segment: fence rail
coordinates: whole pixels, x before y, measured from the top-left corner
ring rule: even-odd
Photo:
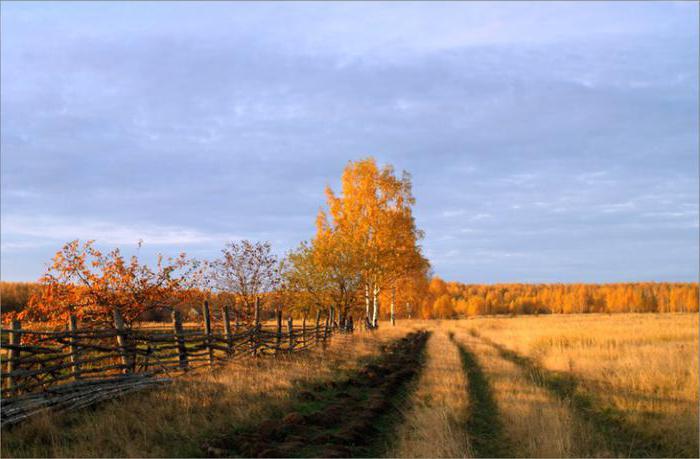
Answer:
[[[39,331],[23,329],[19,321],[13,321],[11,329],[1,329],[0,351],[3,359],[2,386],[2,399],[29,398],[38,394],[63,394],[69,384],[78,387],[88,387],[91,383],[109,380],[139,379],[155,375],[171,378],[202,367],[212,367],[229,360],[249,356],[295,352],[326,343],[334,330],[331,310],[328,315],[317,314],[313,323],[305,318],[298,325],[290,318],[283,324],[281,309],[277,311],[276,324],[268,325],[259,322],[260,313],[256,310],[256,321],[250,325],[231,324],[229,307],[222,307],[222,323],[213,332],[209,305],[205,302],[203,308],[203,327],[199,329],[185,328],[178,312],[173,313],[171,330],[130,329],[125,326],[119,313],[115,310],[114,329],[81,329],[75,317],[70,317],[66,331]]]

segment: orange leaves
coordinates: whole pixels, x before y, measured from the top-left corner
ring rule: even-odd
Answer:
[[[656,283],[652,282],[613,284],[516,284],[470,285],[451,282],[446,284],[440,278],[432,278],[430,289],[432,300],[430,304],[430,317],[444,317],[445,294],[453,300],[458,315],[503,314],[626,312],[698,312],[698,283]]]
[[[94,241],[88,241],[82,244],[77,240],[68,243],[54,256],[52,264],[40,280],[41,291],[30,299],[28,306],[21,314],[22,318],[45,322],[65,322],[72,313],[87,325],[111,326],[113,311],[119,309],[128,327],[146,312],[161,309],[170,309],[186,300],[192,294],[198,275],[198,265],[182,255],[164,262],[161,256],[155,270],[139,262],[138,257],[131,257],[127,263],[118,248],[104,254],[94,247]]]
[[[380,169],[373,158],[369,158],[355,162],[350,162],[343,172],[342,181],[342,195],[336,196],[330,188],[326,188],[328,214],[320,213],[317,224],[319,232],[342,233],[345,244],[355,244],[354,250],[362,252],[363,257],[375,264],[381,264],[398,251],[405,254],[411,251],[418,252],[416,244],[420,234],[415,227],[410,206],[415,202],[411,192],[410,177],[405,172],[401,179],[395,177],[393,169],[389,164]]]
[[[372,157],[354,162],[349,162],[342,174],[341,192],[338,196],[328,186],[325,191],[327,199],[327,211],[319,212],[316,224],[317,231],[312,246],[320,263],[326,271],[334,273],[336,281],[343,281],[337,286],[344,288],[352,284],[351,295],[355,298],[365,292],[371,292],[375,311],[378,307],[379,296],[382,289],[392,287],[402,278],[411,278],[416,273],[425,276],[429,267],[428,262],[422,255],[418,242],[423,233],[416,228],[411,207],[415,202],[411,189],[410,177],[405,171],[400,178],[396,177],[393,167],[389,165],[380,168]],[[359,272],[360,282],[352,281]]]

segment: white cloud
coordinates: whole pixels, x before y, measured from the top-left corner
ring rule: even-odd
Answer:
[[[45,245],[48,241],[67,241],[75,239],[87,240],[92,239],[104,244],[135,244],[142,240],[145,244],[160,245],[173,245],[202,244],[228,241],[242,238],[239,236],[220,233],[205,232],[193,228],[185,227],[156,225],[148,223],[128,225],[106,221],[82,219],[68,219],[48,216],[36,217],[13,215],[3,216],[1,232],[3,240],[9,239],[8,243],[3,241],[3,249],[11,249],[15,248]]]
[[[492,215],[488,213],[478,213],[470,218],[471,221],[477,221],[492,218]]]
[[[631,200],[625,202],[609,204],[606,204],[599,206],[600,211],[604,213],[614,213],[625,212],[633,210],[637,208],[635,201]]]
[[[441,213],[442,217],[449,218],[460,216],[465,214],[466,212],[465,210],[461,209],[458,209],[454,210],[446,210]]]
[[[575,177],[577,181],[581,182],[587,185],[595,185],[612,184],[616,182],[606,177],[610,177],[608,171],[597,171],[593,172],[588,172],[579,174]]]
[[[420,3],[232,4],[89,5],[81,2],[50,9],[24,2],[11,2],[3,10],[3,114],[2,145],[2,239],[4,275],[29,278],[54,247],[71,238],[94,238],[105,244],[172,244],[184,250],[206,252],[231,237],[226,231],[273,240],[277,248],[288,248],[314,233],[313,221],[327,182],[336,188],[345,162],[370,154],[414,174],[417,220],[440,276],[511,279],[524,273],[574,280],[600,276],[598,269],[563,271],[559,259],[591,260],[585,251],[572,257],[569,247],[608,244],[595,265],[613,267],[626,278],[646,269],[684,269],[696,273],[697,235],[697,214],[675,215],[697,208],[697,20],[665,4],[552,3],[543,4]],[[522,263],[522,272],[513,267],[522,258],[501,256],[490,271],[478,266],[494,256],[479,257],[465,246],[477,243],[505,252],[552,249],[544,263]],[[607,235],[625,233],[632,244],[646,247],[623,267]],[[452,267],[440,272],[441,256],[463,243],[463,257],[448,259]],[[677,253],[652,243],[661,239],[677,245]]]

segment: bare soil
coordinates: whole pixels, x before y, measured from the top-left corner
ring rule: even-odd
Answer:
[[[381,454],[396,423],[400,418],[397,407],[401,402],[410,382],[414,380],[422,366],[424,349],[429,333],[421,331],[409,334],[385,347],[379,357],[359,370],[340,379],[328,381],[301,389],[295,397],[289,411],[245,429],[237,429],[225,436],[205,445],[203,453],[208,456],[228,457],[232,456],[253,457],[367,457]]]

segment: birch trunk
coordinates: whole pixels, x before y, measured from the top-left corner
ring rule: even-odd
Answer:
[[[373,289],[373,326],[377,326],[378,321],[379,309],[379,298],[380,289],[375,285]]]
[[[365,283],[365,293],[366,313],[366,318],[369,319],[370,315],[370,302],[369,287],[369,283]]]

